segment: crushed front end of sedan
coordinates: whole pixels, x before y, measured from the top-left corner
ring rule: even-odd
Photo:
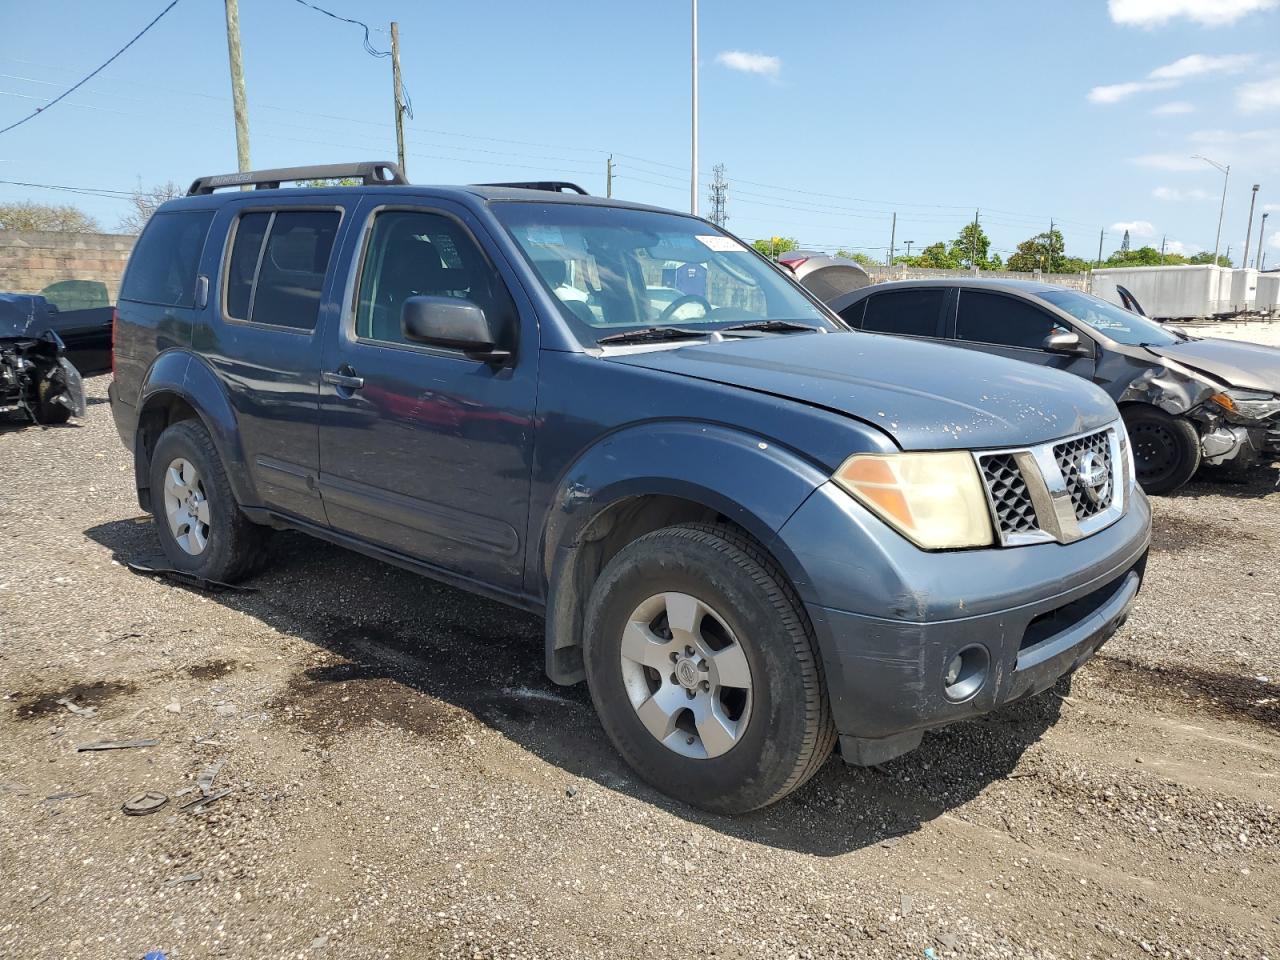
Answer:
[[[40,330],[37,297],[18,294],[0,294],[0,413],[21,412],[36,424],[47,425],[66,422],[71,416],[84,417],[86,406],[80,373],[64,356],[65,345],[56,333],[48,329]]]

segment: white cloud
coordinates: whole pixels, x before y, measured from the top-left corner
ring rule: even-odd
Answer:
[[[1152,27],[1162,25],[1173,19],[1183,17],[1205,26],[1218,26],[1232,23],[1244,16],[1259,11],[1273,9],[1280,4],[1280,0],[1109,0],[1108,5],[1109,14],[1115,23],[1129,26]]]
[[[1196,108],[1193,104],[1185,101],[1173,101],[1158,106],[1151,111],[1152,115],[1163,116],[1168,116],[1188,114],[1194,112]]]
[[[1137,93],[1161,89],[1167,89],[1175,84],[1171,81],[1135,81],[1108,85],[1096,86],[1089,91],[1087,97],[1090,102],[1105,104],[1116,103]]]
[[[775,78],[779,75],[781,68],[781,61],[779,57],[755,53],[733,50],[720,52],[716,58],[716,62],[733,70]]]
[[[1110,232],[1117,234],[1127,232],[1132,236],[1143,237],[1150,237],[1155,235],[1155,228],[1150,222],[1139,220],[1138,221],[1122,222],[1113,223],[1109,228]]]
[[[1254,54],[1232,54],[1217,56],[1201,54],[1191,54],[1169,64],[1152,70],[1147,76],[1153,80],[1179,80],[1211,73],[1238,72],[1251,64],[1256,59]]]
[[[1175,240],[1166,240],[1164,246],[1165,254],[1177,254],[1185,256],[1191,255],[1199,251],[1199,247],[1192,244],[1188,244]]]
[[[1193,201],[1201,201],[1209,198],[1210,194],[1206,191],[1199,188],[1185,190],[1178,188],[1160,186],[1153,189],[1152,194],[1154,198],[1164,201],[1174,202]]]
[[[1143,155],[1132,158],[1132,162],[1140,166],[1163,170],[1184,172],[1201,169],[1204,165],[1204,161],[1192,159],[1189,154],[1175,153],[1157,153]]]
[[[1274,249],[1280,249],[1280,231],[1275,231],[1266,238],[1266,247]]]
[[[1263,205],[1262,210],[1265,212],[1280,212],[1280,204],[1269,203]]]
[[[1243,84],[1236,91],[1236,101],[1239,111],[1249,113],[1280,108],[1280,74],[1255,82]]]

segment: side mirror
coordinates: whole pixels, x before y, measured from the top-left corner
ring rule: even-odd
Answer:
[[[1048,352],[1069,355],[1087,355],[1091,353],[1090,349],[1082,340],[1078,333],[1071,331],[1060,331],[1051,334],[1045,339],[1041,347]]]
[[[490,363],[501,363],[510,359],[510,352],[496,347],[498,337],[484,311],[472,302],[451,297],[433,296],[413,296],[404,301],[401,312],[401,326],[403,335],[407,341],[461,350],[470,358]]]
[[[1182,327],[1170,324],[1162,324],[1163,328],[1175,336],[1182,339],[1190,339],[1190,337]]]

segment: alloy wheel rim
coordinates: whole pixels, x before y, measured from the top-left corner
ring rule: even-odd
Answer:
[[[706,603],[686,593],[670,592],[653,595],[634,608],[623,629],[620,657],[624,687],[640,721],[652,736],[673,752],[692,759],[708,759],[724,755],[742,739],[750,719],[752,704],[752,676],[744,648],[723,617]]]
[[[184,458],[175,458],[166,469],[164,483],[164,504],[166,517],[170,531],[179,547],[190,556],[198,556],[205,550],[209,539],[211,514],[202,479],[194,465]]]

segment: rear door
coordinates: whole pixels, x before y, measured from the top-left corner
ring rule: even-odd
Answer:
[[[335,202],[292,205],[247,202],[230,204],[221,216],[229,218],[218,235],[227,237],[212,322],[198,331],[194,347],[218,373],[234,408],[247,461],[263,506],[319,524],[327,523],[319,492],[317,432],[319,375],[322,348],[321,329],[334,315],[331,264],[344,222],[359,199],[355,196]]]
[[[1004,356],[1063,370],[1091,380],[1094,372],[1096,347],[1087,335],[1055,314],[1015,295],[996,291],[960,288],[955,318],[954,343],[958,346]],[[1091,354],[1077,356],[1046,351],[1042,345],[1051,334],[1064,331],[1076,332]]]
[[[532,310],[499,250],[470,212],[458,204],[381,192],[361,211],[361,236],[353,247],[341,317],[328,338],[322,364],[320,446],[321,486],[330,522],[336,530],[467,577],[512,590],[523,587],[523,537],[527,526],[538,363],[537,327]],[[468,299],[501,323],[515,359],[497,367],[468,357],[460,351],[410,342],[403,335],[399,314],[406,298],[420,294]]]

